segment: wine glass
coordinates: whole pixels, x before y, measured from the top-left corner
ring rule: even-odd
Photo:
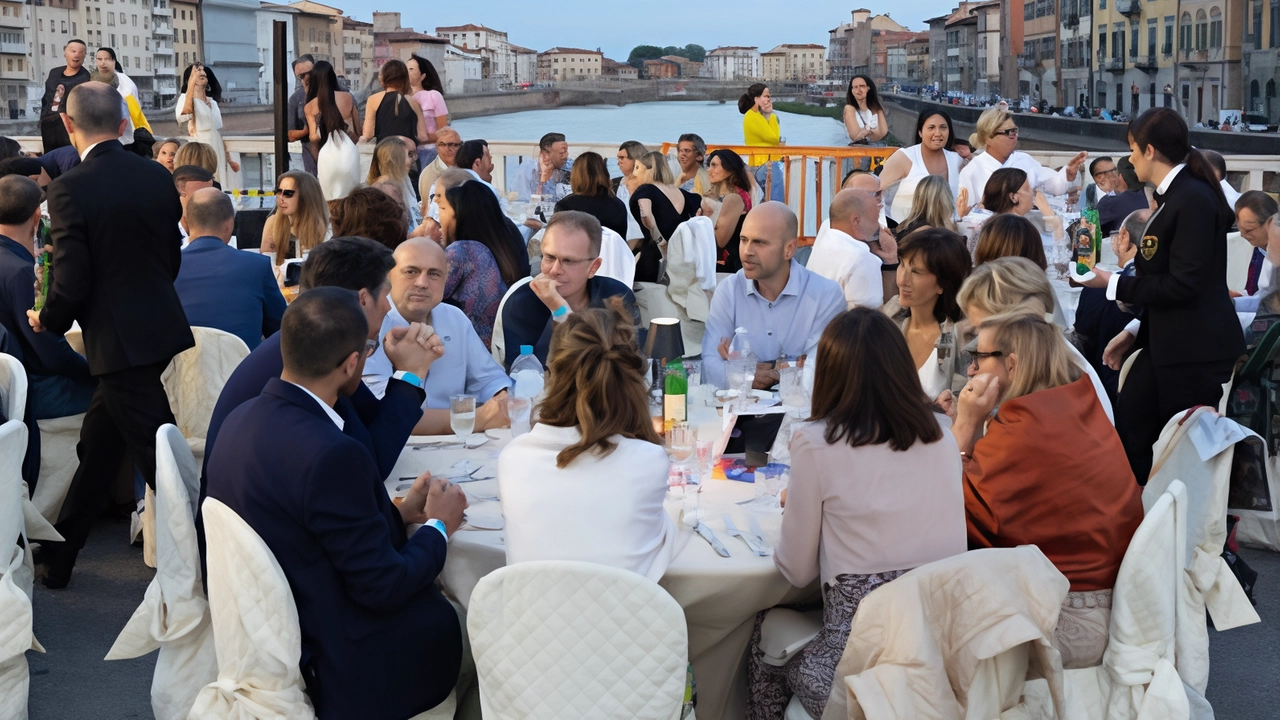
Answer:
[[[465,443],[474,430],[476,415],[476,397],[468,395],[456,395],[450,397],[450,427],[461,442]]]
[[[694,431],[687,422],[674,423],[667,437],[667,451],[669,456],[674,463],[683,464],[693,456],[696,440]]]

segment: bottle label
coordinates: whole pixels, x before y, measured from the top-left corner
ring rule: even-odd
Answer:
[[[663,400],[664,408],[664,426],[668,423],[677,423],[686,421],[686,395],[682,394],[666,394]]]

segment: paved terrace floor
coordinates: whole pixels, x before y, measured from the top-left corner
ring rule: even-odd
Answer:
[[[153,572],[143,564],[141,549],[127,545],[128,521],[100,520],[81,555],[68,589],[50,592],[37,582],[34,601],[36,634],[48,654],[27,653],[31,674],[30,720],[61,720],[151,718],[149,691],[156,653],[135,660],[106,662],[102,659],[144,595]],[[1211,677],[1207,695],[1219,720],[1268,720],[1280,717],[1280,555],[1246,548],[1241,554],[1259,574],[1256,591],[1262,623],[1225,632],[1210,631]]]

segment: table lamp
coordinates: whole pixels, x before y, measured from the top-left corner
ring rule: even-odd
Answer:
[[[660,366],[665,366],[668,361],[683,357],[685,352],[680,322],[677,318],[653,318],[650,323],[643,351],[645,356],[660,362]]]

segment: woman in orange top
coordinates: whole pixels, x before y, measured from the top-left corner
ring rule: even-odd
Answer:
[[[1002,314],[982,321],[971,355],[970,381],[960,395],[957,419],[952,429],[963,457],[969,548],[1037,546],[1070,581],[1071,591],[1063,604],[1056,635],[1065,669],[1099,665],[1107,643],[1112,589],[1125,551],[1143,515],[1140,490],[1126,461],[1123,445],[1103,410],[1089,380],[1072,362],[1060,331],[1038,314]]]

